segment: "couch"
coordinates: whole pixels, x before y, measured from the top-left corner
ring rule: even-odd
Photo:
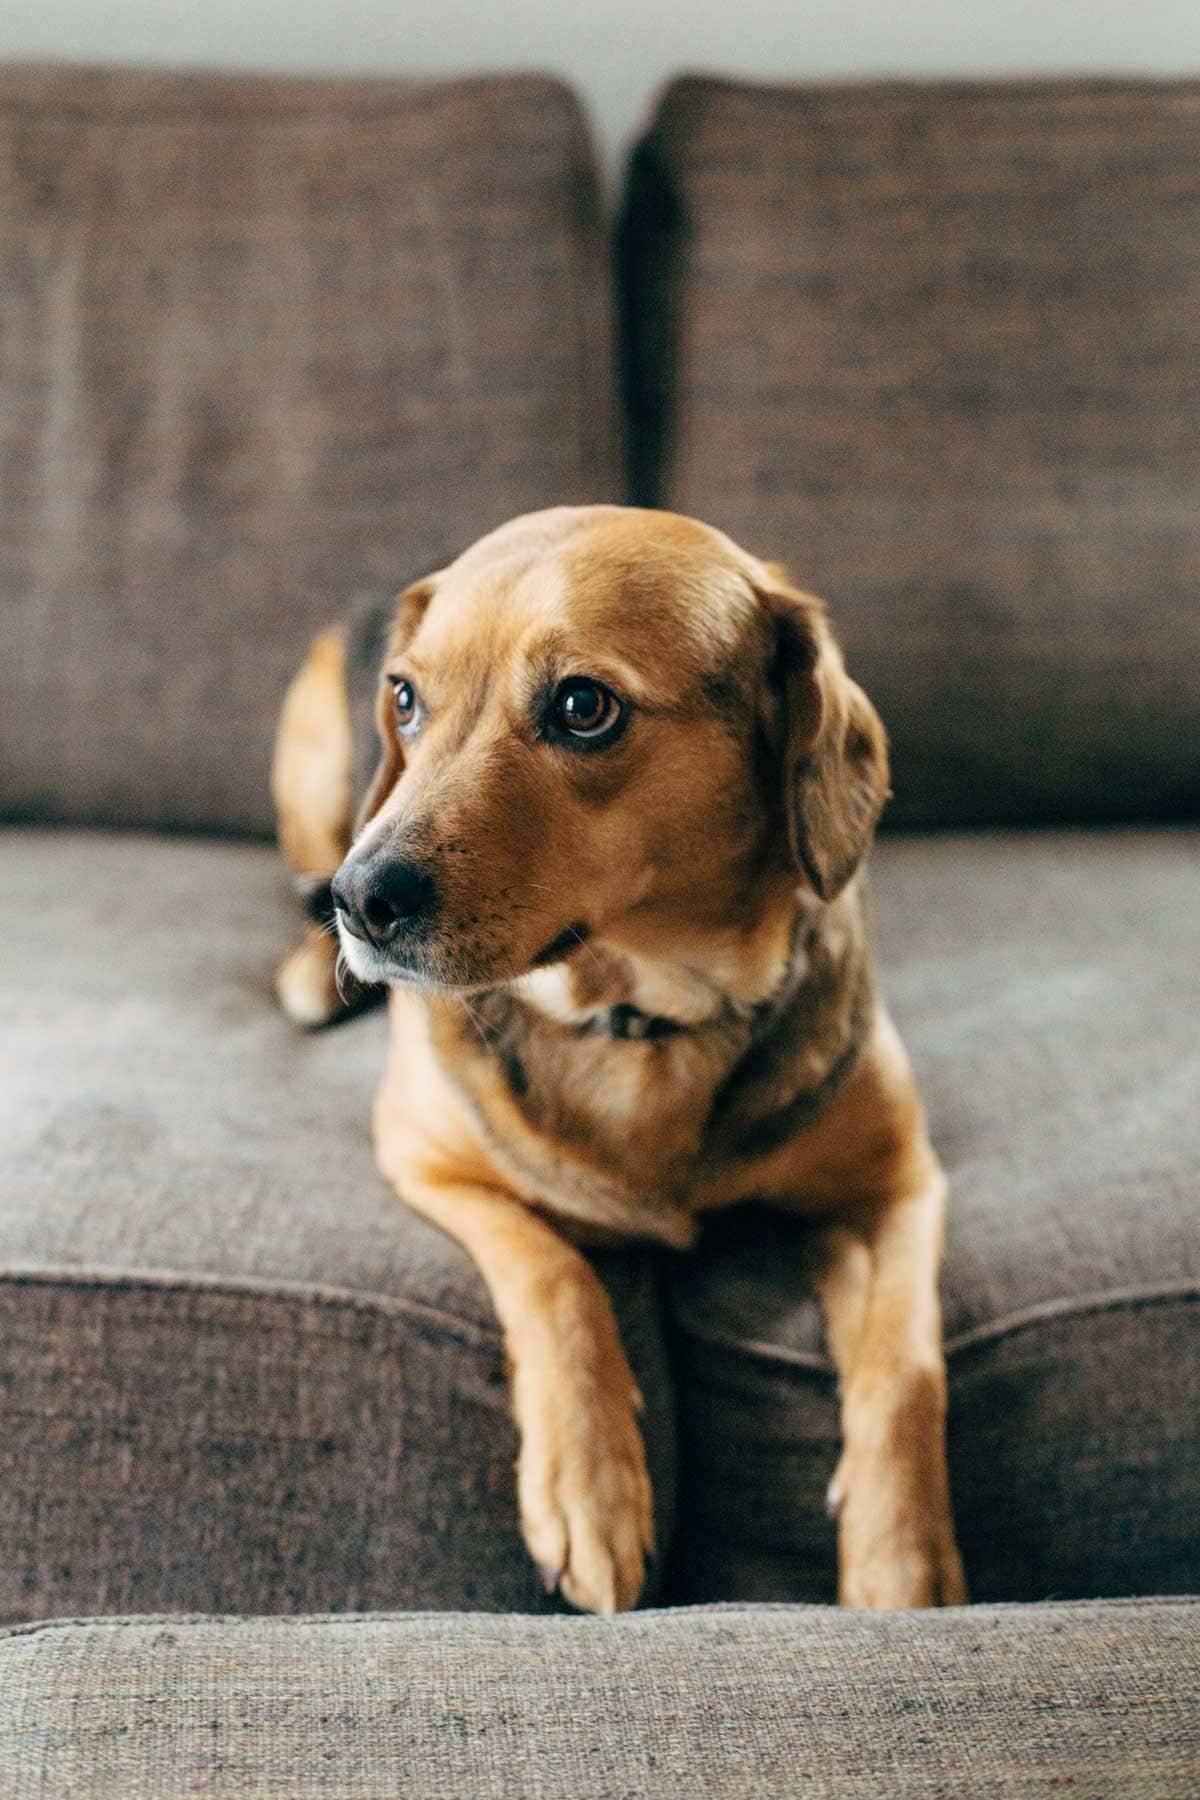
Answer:
[[[418,83],[17,65],[0,68],[0,867],[4,928],[0,976],[0,1795],[40,1795],[1187,1795],[1200,1786],[1200,1324],[1200,433],[1200,82],[1115,81],[764,88],[697,77],[672,83],[632,157],[615,232],[605,223],[585,121],[569,90],[535,74]],[[483,1286],[459,1249],[401,1207],[373,1169],[365,1122],[385,1031],[380,1014],[303,1036],[272,1005],[271,973],[299,922],[271,836],[267,765],[277,704],[309,636],[361,589],[400,586],[511,514],[551,502],[624,499],[703,515],[827,596],[850,663],[892,730],[896,796],[873,860],[884,985],[916,1064],[953,1190],[944,1281],[952,1488],[973,1606],[939,1615],[836,1612],[834,1532],[821,1500],[837,1454],[835,1386],[806,1279],[804,1229],[771,1216],[718,1218],[687,1257],[634,1248],[598,1255],[643,1392],[660,1541],[641,1613],[583,1620],[543,1592],[518,1536],[502,1348]]]

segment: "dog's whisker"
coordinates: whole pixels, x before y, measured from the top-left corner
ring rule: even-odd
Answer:
[[[334,983],[339,998],[343,1004],[349,1004],[350,997],[345,986],[345,980],[353,976],[343,954],[340,950],[334,963]]]

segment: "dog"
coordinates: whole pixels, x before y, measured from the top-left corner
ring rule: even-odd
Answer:
[[[514,519],[399,595],[385,629],[328,630],[315,641],[283,704],[272,776],[282,850],[308,893],[314,922],[277,977],[283,1007],[303,1025],[326,1023],[381,983],[389,990],[390,1051],[373,1118],[378,1164],[405,1201],[467,1248],[487,1284],[505,1337],[520,1446],[516,1482],[524,1540],[547,1581],[576,1607],[604,1614],[634,1606],[655,1537],[636,1390],[607,1295],[580,1247],[639,1238],[686,1250],[707,1212],[754,1198],[810,1221],[817,1291],[841,1394],[842,1452],[828,1498],[838,1517],[839,1600],[852,1606],[895,1609],[964,1601],[945,1462],[945,1384],[938,1292],[946,1187],[903,1045],[876,991],[863,861],[890,788],[885,731],[868,698],[848,676],[821,604],[719,531],[680,515],[610,506],[560,507]],[[367,668],[378,733],[377,764],[355,817],[355,683]],[[339,954],[352,980],[339,994]]]

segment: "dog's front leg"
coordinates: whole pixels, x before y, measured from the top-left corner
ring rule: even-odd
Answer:
[[[400,1180],[404,1199],[459,1242],[473,1258],[487,1284],[501,1324],[510,1365],[512,1407],[520,1435],[518,1498],[525,1542],[546,1581],[579,1608],[604,1614],[632,1608],[641,1590],[645,1555],[653,1550],[653,1504],[637,1413],[642,1406],[607,1294],[585,1257],[515,1197],[500,1190],[410,1170]]]
[[[963,1603],[966,1593],[951,1515],[944,1442],[945,1376],[937,1287],[946,1181],[932,1151],[925,1145],[912,1157],[905,1187],[846,1228],[826,1233],[824,1267],[818,1281],[830,1350],[839,1373],[844,1450],[830,1490],[830,1505],[839,1517],[839,1597],[845,1605],[880,1608],[902,1608]]]

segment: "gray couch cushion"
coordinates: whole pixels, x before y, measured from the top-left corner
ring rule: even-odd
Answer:
[[[300,924],[273,851],[218,842],[11,828],[0,839],[0,1517],[0,1619],[117,1609],[284,1610],[392,1606],[549,1608],[517,1535],[510,1426],[500,1339],[487,1295],[464,1253],[402,1205],[372,1167],[368,1116],[385,1044],[380,1014],[318,1037],[296,1034],[270,996],[270,969]],[[664,1548],[671,1535],[673,1423],[652,1261],[636,1252],[599,1257],[647,1403],[646,1423]]]
[[[943,1304],[949,1345],[951,1478],[969,1582],[978,1600],[1200,1589],[1200,970],[1200,837],[1178,832],[889,839],[876,853],[877,895],[886,989],[913,1057],[952,1188]],[[816,1309],[806,1295],[804,1232],[765,1213],[715,1220],[696,1254],[675,1264],[672,1297],[681,1418],[681,1480],[689,1502],[673,1592],[681,1598],[825,1598],[834,1592],[834,1536],[822,1500],[836,1457],[837,1405]]]
[[[357,585],[397,585],[435,566],[514,513],[554,502],[616,498],[606,255],[587,134],[575,98],[548,77],[513,75],[433,83],[19,66],[0,67],[0,288],[5,306],[0,416],[0,815],[110,823],[269,828],[267,764],[279,699],[308,635],[339,612]]]
[[[875,699],[893,736],[897,790],[891,821],[928,824],[1159,818],[1200,810],[1200,433],[1200,82],[1092,81],[770,87],[692,78],[671,86],[635,162],[624,232],[640,498],[709,518],[828,598],[855,673]]]
[[[697,1800],[782,1800],[809,1793],[824,1800],[1026,1800],[1065,1793],[1136,1800],[1180,1800],[1195,1794],[1200,1757],[1200,1606],[1180,1599],[1146,1603],[974,1609],[942,1614],[875,1615],[796,1608],[714,1608],[611,1620],[424,1617],[284,1620],[132,1619],[60,1622],[0,1638],[0,1789],[14,1800],[123,1800],[137,1793],[163,1800],[197,1794],[351,1800],[556,1800]]]

